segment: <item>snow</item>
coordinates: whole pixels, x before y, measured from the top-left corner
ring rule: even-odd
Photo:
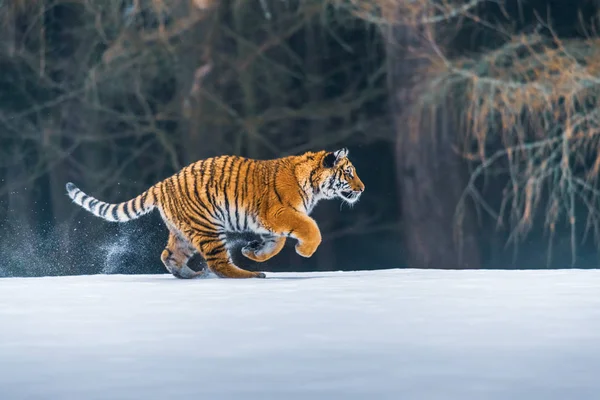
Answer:
[[[600,270],[511,271],[432,271],[408,269],[364,272],[270,273],[265,280],[237,280],[213,279],[179,280],[167,275],[107,275],[0,279],[0,399],[409,399],[525,399],[600,399]]]

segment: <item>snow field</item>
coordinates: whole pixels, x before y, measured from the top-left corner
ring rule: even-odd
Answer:
[[[540,271],[449,271],[397,270],[380,271],[304,273],[268,273],[265,280],[198,279],[189,281],[175,279],[169,275],[102,275],[69,277],[0,279],[0,399],[367,399],[503,399],[600,399],[600,271],[566,270]]]

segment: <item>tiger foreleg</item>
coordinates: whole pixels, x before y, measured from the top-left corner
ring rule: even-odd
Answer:
[[[205,234],[194,236],[192,242],[205,259],[209,268],[218,276],[226,278],[265,278],[265,274],[261,272],[254,272],[245,270],[234,265],[231,259],[229,251],[224,240],[219,238],[218,234],[211,235]]]
[[[257,262],[264,262],[278,254],[283,248],[287,237],[282,236],[280,237],[263,237],[263,241],[253,241],[242,248],[242,254],[246,257]]]
[[[276,220],[269,226],[273,226],[276,234],[283,236],[287,236],[295,238],[298,242],[295,247],[297,254],[307,258],[312,256],[322,241],[321,233],[315,221],[308,215],[293,211],[286,211],[277,216]]]

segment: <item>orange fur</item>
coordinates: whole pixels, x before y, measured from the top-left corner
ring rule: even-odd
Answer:
[[[324,199],[340,198],[350,203],[356,202],[365,188],[348,158],[346,148],[333,152],[313,152],[271,160],[256,160],[233,156],[221,156],[199,161],[184,168],[174,175],[158,183],[134,199],[118,204],[105,203],[85,194],[71,183],[67,183],[67,191],[73,201],[94,214],[110,221],[125,222],[158,208],[170,232],[168,243],[160,257],[165,266],[175,277],[192,278],[203,273],[191,270],[186,263],[197,251],[204,257],[209,268],[220,277],[239,278],[265,277],[265,273],[248,271],[235,266],[232,261],[226,234],[232,232],[252,232],[260,235],[262,240],[250,243],[241,250],[244,256],[258,262],[266,261],[279,253],[284,246],[287,237],[297,239],[296,252],[303,257],[311,257],[321,242],[321,233],[315,221],[309,215],[318,201]]]

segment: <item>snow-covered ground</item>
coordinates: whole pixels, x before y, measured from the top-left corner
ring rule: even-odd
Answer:
[[[266,280],[176,279],[166,275],[111,275],[0,280],[0,399],[88,400],[93,399],[435,399],[524,399],[600,399],[600,271],[447,271],[391,270],[378,272],[269,274]]]

